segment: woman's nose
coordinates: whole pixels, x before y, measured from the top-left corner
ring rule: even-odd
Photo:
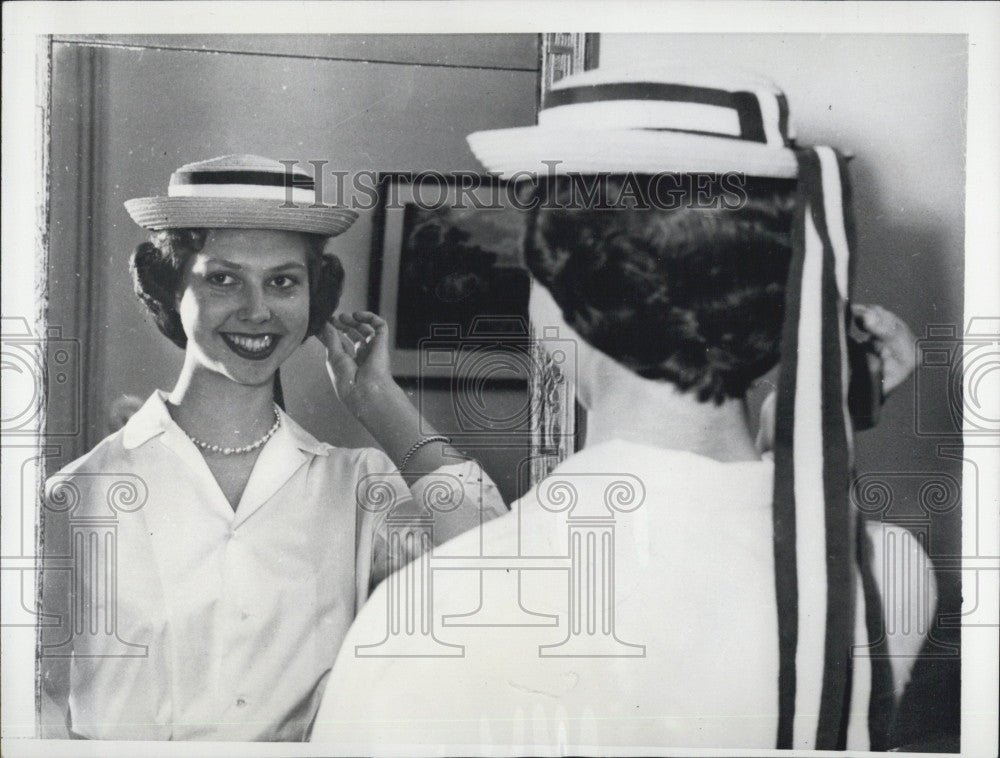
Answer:
[[[259,287],[251,286],[245,289],[245,298],[239,313],[239,317],[243,320],[255,323],[267,322],[271,317],[271,312],[263,289]]]

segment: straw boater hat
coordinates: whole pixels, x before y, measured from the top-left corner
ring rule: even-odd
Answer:
[[[756,77],[633,68],[626,70],[599,69],[567,77],[555,84],[542,103],[537,126],[477,132],[467,137],[471,148],[487,169],[510,179],[549,174],[741,172],[750,176],[797,179],[797,205],[783,329],[775,430],[774,537],[780,659],[777,748],[843,749],[850,730],[851,742],[868,737],[872,749],[885,749],[885,734],[873,718],[866,724],[868,708],[891,685],[885,660],[851,656],[852,645],[867,635],[874,645],[877,635],[864,624],[881,618],[864,537],[848,499],[852,465],[852,424],[847,409],[849,365],[845,329],[849,321],[850,252],[852,245],[844,158],[830,147],[795,147],[785,97],[776,86]],[[818,577],[818,588],[800,592]]]
[[[560,79],[547,94],[539,114],[537,126],[476,132],[467,139],[477,157],[488,169],[510,177],[525,171],[548,172],[542,161],[559,161],[555,173],[579,173],[740,172],[754,176],[794,178],[798,172],[786,99],[777,87],[763,79],[746,74],[737,79],[696,71],[599,69]]]
[[[126,209],[137,224],[151,230],[178,228],[222,228],[271,229],[311,233],[331,237],[346,231],[358,216],[355,212],[341,207],[326,206],[316,195],[313,177],[298,167],[289,168],[281,162],[253,155],[228,155],[181,166],[171,175],[166,196],[135,198],[125,202]]]

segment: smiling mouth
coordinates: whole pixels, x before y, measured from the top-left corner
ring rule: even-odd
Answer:
[[[281,336],[276,334],[252,334],[220,333],[223,339],[231,350],[241,357],[250,360],[263,360],[267,358],[273,353],[277,346]]]

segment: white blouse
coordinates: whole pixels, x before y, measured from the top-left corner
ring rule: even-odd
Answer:
[[[433,511],[435,544],[507,511],[494,485],[474,461],[443,467],[408,488],[389,458],[375,449],[343,449],[319,442],[283,412],[279,429],[262,449],[237,508],[232,509],[196,447],[170,417],[159,391],[118,431],[48,481],[49,511],[60,510],[68,516],[74,557],[73,583],[61,613],[69,643],[42,653],[63,654],[72,649],[69,701],[71,732],[91,739],[300,740],[306,738],[330,669],[352,619],[387,566],[386,519],[393,503],[416,504],[440,500],[443,482],[459,507]]]
[[[778,631],[773,556],[773,465],[770,461],[720,462],[691,453],[614,440],[586,448],[563,461],[546,479],[513,504],[511,513],[434,550],[431,593],[433,647],[422,656],[357,654],[385,637],[390,612],[409,599],[397,592],[399,581],[379,585],[345,638],[311,736],[321,754],[528,755],[633,755],[689,748],[773,749],[778,719]],[[872,564],[885,604],[887,641],[897,692],[905,685],[934,613],[935,586],[926,554],[902,527],[874,522],[867,527],[873,542]],[[868,750],[868,662],[861,647],[855,662],[849,749]],[[799,592],[825,592],[825,577],[806,576]],[[866,638],[863,606],[855,639],[862,647]],[[466,557],[489,554],[491,567]]]

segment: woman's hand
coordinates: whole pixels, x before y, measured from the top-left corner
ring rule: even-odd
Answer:
[[[915,336],[906,323],[892,312],[880,306],[852,304],[852,313],[861,320],[864,328],[871,336],[873,345],[882,362],[882,390],[886,396],[906,380],[915,369]],[[776,393],[772,390],[761,405],[756,446],[761,454],[773,449],[775,423]]]
[[[318,336],[327,348],[327,368],[337,396],[372,436],[396,465],[400,466],[409,458],[404,480],[410,483],[429,472],[464,459],[459,452],[439,438],[422,444],[414,454],[413,447],[417,442],[439,436],[437,430],[422,418],[406,394],[391,375],[388,347],[389,334],[387,322],[372,312],[364,311],[332,317]]]
[[[352,314],[342,313],[330,319],[318,335],[327,349],[327,369],[337,397],[352,411],[362,402],[367,391],[385,387],[387,382],[392,382],[388,350],[388,326],[385,320],[370,311],[360,311]]]
[[[853,304],[852,313],[861,320],[864,328],[873,338],[873,344],[882,362],[883,392],[887,395],[906,380],[915,369],[915,336],[906,323],[892,312],[880,306]]]

